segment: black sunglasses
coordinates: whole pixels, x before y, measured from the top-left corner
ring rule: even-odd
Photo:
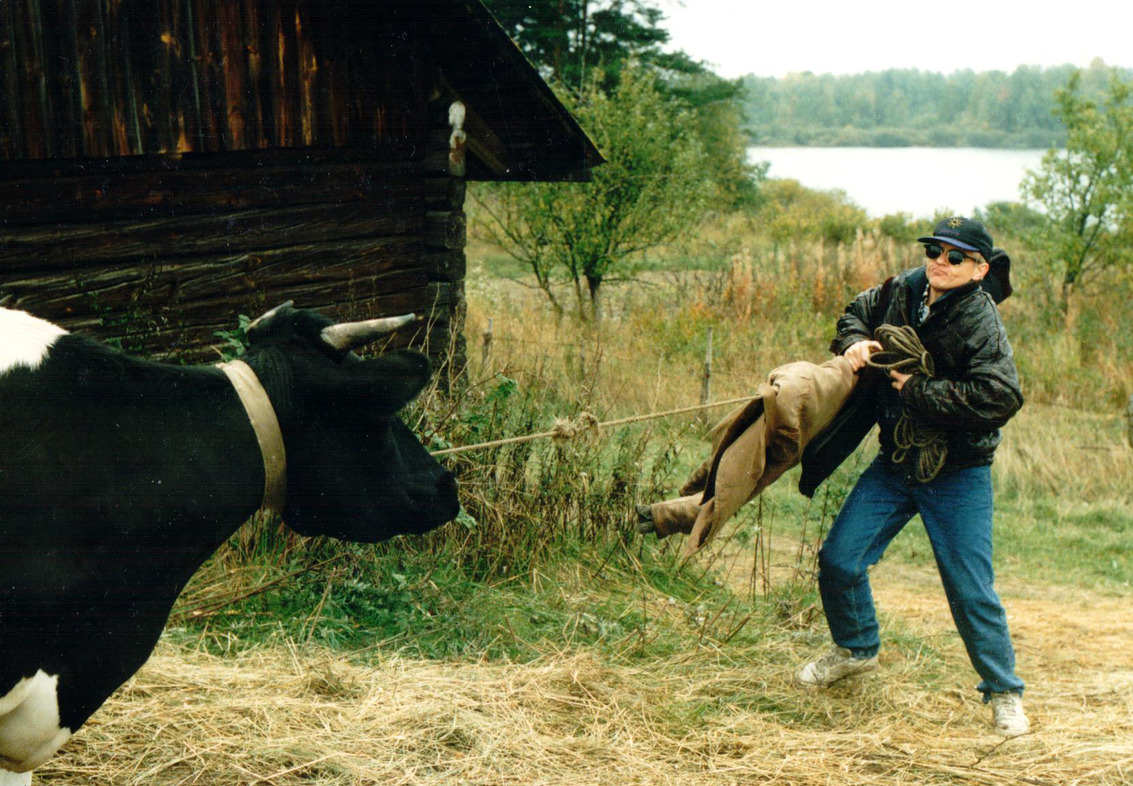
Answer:
[[[979,260],[956,249],[950,249],[947,254],[947,261],[953,266],[957,266],[963,263],[964,259],[970,259],[977,264]],[[935,260],[944,252],[942,246],[935,244],[925,244],[925,251],[927,258]]]

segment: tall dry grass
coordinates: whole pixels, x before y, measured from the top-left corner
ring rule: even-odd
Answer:
[[[691,251],[688,268],[645,271],[619,287],[610,286],[598,326],[571,318],[559,319],[534,288],[489,274],[472,257],[467,329],[471,374],[483,376],[499,369],[520,368],[536,374],[576,397],[597,386],[600,406],[621,412],[649,407],[667,409],[698,402],[709,326],[713,329],[713,384],[721,399],[749,393],[776,365],[796,359],[825,359],[834,319],[854,294],[915,263],[913,253],[882,237],[860,233],[851,245],[810,243],[774,247],[754,237],[730,250]],[[484,367],[479,347],[491,323],[492,365]],[[486,248],[474,248],[470,255],[489,253]]]
[[[924,260],[919,247],[861,231],[850,244],[803,243],[776,245],[755,234],[722,246],[707,230],[699,268],[647,272],[608,294],[602,325],[557,318],[534,290],[485,273],[475,262],[469,284],[468,333],[471,375],[482,380],[505,370],[548,385],[569,400],[583,402],[603,418],[696,405],[700,401],[708,334],[712,328],[712,399],[722,400],[751,394],[773,368],[790,360],[824,360],[837,316],[856,293]],[[1015,264],[1016,295],[1001,305],[1028,403],[1008,430],[997,473],[1005,487],[1025,495],[1052,495],[1069,488],[1088,499],[1128,499],[1133,477],[1123,430],[1127,400],[1133,393],[1133,306],[1119,287],[1092,300],[1078,300],[1068,316],[1052,313],[1027,293],[1040,285],[1024,262]],[[479,346],[491,320],[492,351],[485,364]]]

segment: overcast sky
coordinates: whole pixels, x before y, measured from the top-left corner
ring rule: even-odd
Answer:
[[[1013,71],[1019,65],[1053,66],[1068,63],[1085,68],[1097,56],[1110,65],[1133,67],[1133,4],[1127,0],[1078,0],[1029,4],[1013,0],[953,0],[937,3],[894,0],[658,0],[666,15],[673,46],[715,66],[716,72],[730,79],[748,74],[779,77],[791,72],[850,74],[894,68],[911,68],[948,74],[961,69]]]

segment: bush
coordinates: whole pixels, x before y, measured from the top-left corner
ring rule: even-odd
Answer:
[[[768,180],[764,187],[764,203],[756,214],[759,223],[768,227],[772,238],[779,242],[822,239],[834,244],[851,242],[860,230],[867,230],[871,225],[864,210],[850,202],[843,191],[822,192],[804,188],[797,180]]]
[[[912,243],[921,234],[913,223],[914,219],[911,214],[900,212],[896,214],[888,214],[879,220],[878,227],[882,235],[901,243]]]

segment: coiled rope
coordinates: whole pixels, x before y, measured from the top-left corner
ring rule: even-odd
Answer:
[[[564,442],[578,437],[592,434],[599,429],[621,426],[643,421],[693,412],[728,405],[736,405],[753,400],[757,396],[748,396],[654,413],[633,416],[600,423],[595,416],[588,412],[581,413],[573,420],[557,420],[551,430],[532,434],[449,448],[430,452],[434,456],[449,455],[468,451],[521,443],[549,437],[559,442]]]
[[[894,442],[896,447],[890,459],[896,464],[903,463],[912,451],[916,453],[916,479],[921,483],[926,483],[935,478],[944,467],[947,456],[947,441],[945,432],[940,429],[919,424],[903,409],[894,430]],[[934,364],[931,356],[923,346],[914,330],[909,326],[880,325],[873,336],[883,347],[882,351],[873,353],[866,361],[867,365],[887,373],[891,370],[910,375],[923,374],[929,378],[934,378]]]

